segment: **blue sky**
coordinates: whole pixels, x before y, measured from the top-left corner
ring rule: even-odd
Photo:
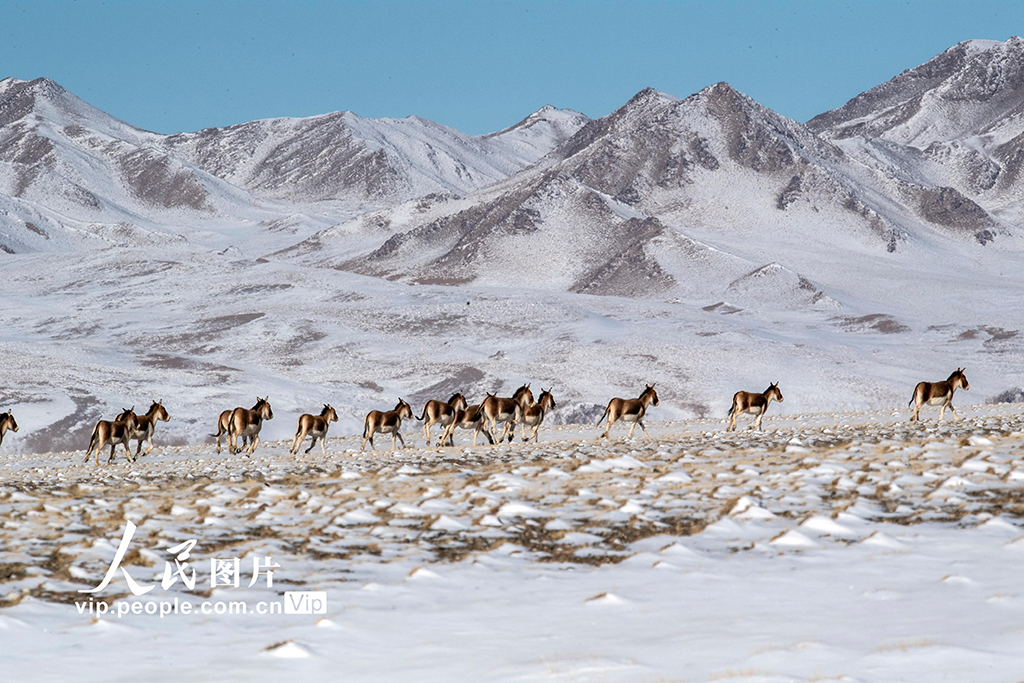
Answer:
[[[135,125],[166,134],[277,116],[306,116],[345,109],[370,117],[418,115],[475,134],[504,128],[546,104],[575,109],[593,117],[606,115],[647,85],[681,97],[723,80],[780,113],[802,121],[834,107],[966,38],[1004,39],[1024,31],[1024,2],[871,1],[857,2],[602,2],[387,2],[157,2],[0,0],[0,77],[52,78],[90,103]]]

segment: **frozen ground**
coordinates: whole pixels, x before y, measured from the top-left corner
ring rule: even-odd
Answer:
[[[299,675],[308,679],[416,681],[673,681],[677,680],[1016,681],[1024,669],[1023,531],[1024,417],[1017,406],[961,406],[961,421],[907,423],[907,410],[766,417],[764,432],[724,433],[721,419],[650,423],[651,439],[597,438],[597,429],[572,425],[542,430],[542,443],[358,453],[356,436],[332,438],[326,455],[288,456],[285,441],[263,444],[252,459],[214,454],[212,446],[160,448],[136,465],[82,466],[82,453],[0,455],[0,616],[6,675],[36,680],[249,679]],[[139,525],[124,565],[137,581],[157,587],[139,600],[280,600],[283,590],[327,591],[327,615],[89,616],[71,604],[103,577],[128,520]],[[265,555],[278,564],[274,587],[209,588],[208,559],[240,557],[244,568]],[[194,591],[159,586],[168,547],[196,538],[190,563],[200,571]],[[120,575],[103,594],[115,605],[133,599]],[[42,653],[60,653],[39,670]]]

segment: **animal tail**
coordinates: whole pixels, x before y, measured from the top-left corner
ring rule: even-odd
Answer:
[[[88,451],[92,451],[94,445],[98,439],[99,423],[97,423],[92,431]]]
[[[362,436],[365,439],[367,436],[368,424],[368,420],[364,420],[364,428]]]
[[[601,417],[597,422],[596,425],[600,425],[603,420],[604,420],[608,413],[609,412],[611,403],[609,403]]]
[[[735,410],[735,401],[731,406],[728,412],[727,417],[731,417],[733,414]]]
[[[422,411],[421,416],[414,418],[420,421],[424,421],[427,407],[427,404],[425,404]]]

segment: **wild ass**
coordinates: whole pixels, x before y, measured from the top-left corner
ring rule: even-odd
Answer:
[[[911,421],[918,420],[920,408],[926,403],[932,406],[941,405],[939,418],[940,422],[947,407],[951,410],[955,418],[959,419],[952,404],[954,393],[957,388],[969,389],[969,383],[962,368],[958,368],[944,381],[932,383],[928,382],[918,382],[908,406],[914,405]]]
[[[217,438],[216,453],[221,453],[221,436],[227,438],[231,416],[235,409],[230,409],[221,412],[218,418],[217,427],[217,433],[209,436]],[[247,446],[249,441],[249,437],[243,437],[243,447]]]
[[[404,440],[399,432],[403,418],[413,419],[414,415],[409,404],[400,398],[394,410],[385,412],[373,410],[365,417],[363,439],[360,450],[364,450],[366,442],[370,441],[371,449],[376,450],[373,441],[373,435],[378,432],[392,435],[392,450],[396,449],[396,439],[401,441],[403,449],[405,447]]]
[[[170,420],[169,415],[162,405],[162,400],[154,401],[145,415],[137,416],[137,426],[129,437],[138,441],[135,461],[139,457],[143,442],[148,441],[150,446],[141,455],[148,455],[154,448],[153,435],[155,431],[155,423],[158,419],[166,422]],[[128,411],[124,411],[117,419],[123,421],[127,416]]]
[[[506,423],[501,437],[497,439],[499,443],[503,441],[507,434],[509,443],[514,439],[514,432],[516,424],[521,418],[522,407],[535,404],[533,395],[529,388],[529,384],[525,384],[515,391],[512,398],[501,398],[489,393],[481,405],[483,411],[489,425],[489,431],[494,434],[498,422]]]
[[[457,410],[453,419],[446,428],[440,439],[439,444],[454,446],[453,434],[456,428],[468,430],[473,430],[473,445],[476,446],[477,438],[481,432],[488,438],[490,445],[495,443],[493,436],[486,426],[486,417],[480,404]]]
[[[338,417],[334,409],[329,404],[325,404],[319,416],[304,414],[298,418],[297,431],[290,449],[290,454],[297,454],[300,446],[307,435],[311,436],[311,446],[304,452],[308,454],[313,448],[317,440],[321,439],[322,453],[325,453],[326,436],[330,422],[338,422]]]
[[[626,437],[630,439],[636,425],[640,424],[645,436],[649,436],[642,421],[648,406],[656,406],[660,403],[653,385],[645,385],[645,389],[637,399],[630,399],[614,398],[610,400],[603,414],[596,424],[599,425],[607,415],[608,419],[606,428],[601,438],[608,437],[610,429],[613,423],[620,419],[626,422],[633,422]]]
[[[761,394],[742,391],[738,392],[734,395],[728,416],[729,420],[727,431],[736,429],[738,415],[748,413],[758,416],[750,428],[762,429],[761,422],[770,403],[773,399],[781,403],[784,399],[782,394],[778,387],[778,382],[772,384]]]
[[[442,433],[447,432],[447,428],[455,417],[457,411],[467,408],[467,401],[461,393],[455,393],[447,403],[436,400],[430,400],[425,404],[421,415],[417,420],[425,420],[424,430],[426,446],[430,447],[430,428],[435,424],[440,424],[443,428]],[[438,444],[442,443],[440,436]]]
[[[551,389],[542,391],[538,400],[534,405],[522,407],[521,414],[522,438],[525,443],[532,439],[537,440],[539,427],[543,421],[547,411],[556,407],[555,402],[551,393]],[[526,428],[528,426],[533,428],[529,437],[526,436]]]
[[[0,445],[2,445],[3,435],[9,430],[16,432],[18,432],[19,428],[15,420],[12,412],[9,411],[0,415]]]
[[[96,458],[96,464],[99,465],[99,451],[109,442],[111,449],[111,453],[108,459],[108,465],[115,459],[115,445],[120,444],[124,445],[126,457],[130,462],[134,462],[130,452],[129,444],[131,435],[138,426],[138,419],[132,408],[123,411],[120,417],[113,421],[100,420],[92,431],[90,443],[83,463],[87,463],[91,455],[95,450]]]
[[[246,456],[250,457],[260,443],[259,434],[263,421],[274,419],[268,395],[265,399],[257,397],[256,403],[251,410],[240,407],[233,410],[230,416],[228,426],[228,438],[229,452],[235,454],[243,450],[236,445],[238,437],[249,437],[250,443],[246,449]]]

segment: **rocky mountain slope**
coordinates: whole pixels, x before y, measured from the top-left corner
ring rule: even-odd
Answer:
[[[920,185],[941,188],[932,215],[953,204],[970,206],[970,212],[981,217],[985,211],[1013,225],[1020,225],[1024,183],[1020,176],[1024,153],[1024,39],[1013,37],[1004,42],[973,40],[958,44],[924,64],[904,72],[889,81],[855,97],[843,107],[821,114],[808,122],[808,127],[823,137],[833,141],[857,159],[879,171]]]

